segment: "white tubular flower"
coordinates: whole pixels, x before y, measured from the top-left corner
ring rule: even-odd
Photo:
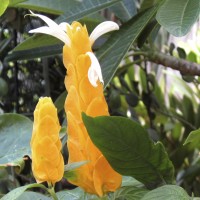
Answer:
[[[92,33],[90,35],[90,40],[91,46],[92,46],[96,39],[97,39],[104,34],[115,30],[119,30],[119,27],[117,23],[110,21],[106,21],[101,23],[92,31]]]
[[[91,61],[91,65],[88,71],[88,78],[91,84],[95,87],[97,87],[97,84],[98,78],[99,80],[103,85],[104,83],[103,79],[100,65],[98,61],[98,60],[94,54],[95,53],[89,52],[85,53],[90,57]]]
[[[59,25],[54,22],[54,21],[49,18],[45,16],[40,14],[36,14],[31,11],[31,15],[38,17],[44,21],[48,26],[45,26],[34,29],[29,31],[29,33],[41,33],[50,35],[55,37],[62,41],[67,45],[70,46],[70,40],[67,34],[66,33],[66,29],[64,32],[64,24],[62,23]],[[66,22],[65,25],[67,24]]]

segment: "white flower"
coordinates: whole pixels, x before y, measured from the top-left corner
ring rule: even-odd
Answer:
[[[29,31],[29,33],[41,33],[50,35],[55,37],[59,39],[65,43],[66,45],[70,46],[70,40],[68,36],[63,29],[63,23],[62,23],[59,25],[54,22],[54,21],[47,17],[43,15],[32,13],[34,12],[30,11],[32,15],[33,16],[34,16],[38,17],[44,21],[45,21],[48,26],[43,26]],[[64,24],[65,26],[67,25],[65,24]]]
[[[100,65],[98,61],[98,60],[94,54],[95,53],[89,52],[85,53],[90,57],[91,61],[91,65],[88,71],[88,78],[91,84],[95,87],[97,87],[97,84],[98,78],[103,85],[104,83],[103,79]]]
[[[36,14],[31,11],[30,11],[32,16],[34,16],[38,17],[44,21],[49,26],[43,26],[29,31],[29,33],[41,33],[50,35],[55,37],[59,39],[65,43],[66,45],[70,47],[70,43],[71,43],[70,39],[67,34],[67,26],[72,27],[67,23],[63,22],[58,25],[54,21],[49,18],[45,16],[40,14]],[[97,58],[96,57],[93,52],[87,52],[86,54],[90,57],[91,61],[91,65],[88,71],[88,78],[91,84],[95,87],[97,87],[97,83],[98,79],[102,84],[104,83],[103,79],[100,65]],[[112,31],[120,29],[117,23],[111,21],[107,21],[99,24],[92,32],[89,37],[90,42],[91,46],[94,44],[95,40],[99,38],[102,35],[106,33]]]

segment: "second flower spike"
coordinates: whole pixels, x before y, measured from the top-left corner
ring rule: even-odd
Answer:
[[[64,161],[61,152],[62,145],[59,137],[60,125],[58,120],[57,111],[50,97],[43,97],[45,98],[40,98],[34,112],[34,120],[32,136],[31,141],[32,163],[32,170],[35,178],[38,183],[43,182],[47,182],[52,185],[61,180],[63,176],[64,172]]]

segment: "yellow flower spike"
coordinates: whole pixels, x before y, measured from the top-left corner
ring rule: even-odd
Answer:
[[[64,161],[62,156],[61,151],[62,146],[60,141],[59,136],[60,127],[57,115],[57,111],[51,99],[52,98],[45,97],[44,98],[40,98],[34,112],[34,120],[32,137],[30,142],[32,154],[32,170],[35,178],[38,183],[43,182],[47,182],[54,185],[57,182],[62,179],[64,172]]]
[[[65,44],[63,48],[63,61],[67,70],[67,74],[65,80],[65,84],[68,94],[65,104],[65,109],[68,121],[68,144],[69,158],[68,163],[87,161],[89,162],[74,171],[74,176],[68,181],[84,189],[86,192],[100,196],[104,195],[108,192],[112,192],[120,187],[122,179],[121,175],[114,171],[102,154],[92,142],[88,134],[81,117],[81,113],[85,112],[92,117],[104,115],[109,115],[108,111],[108,107],[103,94],[103,79],[100,65],[96,57],[92,51],[92,46],[96,39],[102,35],[110,31],[118,30],[119,28],[117,24],[113,22],[104,22],[98,25],[89,36],[86,26],[82,26],[79,22],[74,22],[70,25],[66,23],[57,24],[57,30],[55,30],[55,22],[40,16],[33,13],[31,14],[39,17],[47,23],[49,27],[40,27],[39,29],[31,30],[30,33],[46,33],[61,39]],[[65,33],[66,38],[63,37]]]

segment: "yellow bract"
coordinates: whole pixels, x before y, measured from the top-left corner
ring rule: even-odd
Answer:
[[[91,45],[86,27],[75,21],[71,26],[67,26],[67,34],[71,40],[70,46],[65,45],[63,48],[63,56],[64,64],[67,70],[67,75],[65,79],[65,84],[68,91],[68,95],[65,104],[65,110],[67,114],[68,128],[68,135],[69,163],[84,161],[90,161],[78,169],[75,174],[75,177],[69,180],[72,183],[83,188],[87,192],[101,196],[110,191],[115,191],[121,184],[122,176],[113,170],[103,155],[94,145],[89,137],[81,117],[81,113],[84,112],[88,115],[93,116],[109,115],[107,104],[104,97],[102,84],[98,81],[98,86],[94,87],[90,82],[88,78],[88,70],[91,64],[90,58],[87,54],[87,52],[92,52]]]
[[[59,135],[60,127],[57,115],[57,111],[51,99],[52,98],[44,97],[45,98],[40,98],[34,112],[34,122],[32,136],[31,140],[32,162],[32,170],[35,178],[38,183],[47,181],[49,183],[54,184],[62,179],[64,171],[64,163],[62,155],[60,151],[62,147],[60,142]]]

